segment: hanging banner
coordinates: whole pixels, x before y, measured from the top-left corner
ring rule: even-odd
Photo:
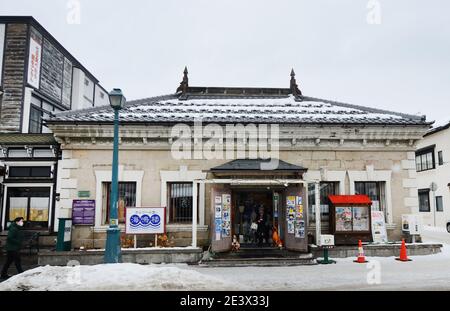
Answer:
[[[155,207],[151,208],[143,207],[126,207],[126,234],[165,234],[165,207]]]
[[[30,35],[29,50],[28,71],[27,82],[32,86],[38,89],[39,88],[40,76],[41,61],[42,55],[42,46],[37,37],[31,36]]]
[[[372,234],[373,242],[376,243],[387,243],[388,241],[386,227],[385,221],[384,212],[380,211],[373,211],[371,212],[372,222]]]
[[[5,35],[5,24],[0,24],[0,85],[2,85],[1,77],[3,62],[4,49]]]

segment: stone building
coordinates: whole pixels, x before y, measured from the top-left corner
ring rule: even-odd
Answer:
[[[322,232],[327,232],[329,227],[329,208],[327,198],[329,194],[368,194],[372,200],[374,209],[384,212],[389,238],[396,241],[401,235],[401,214],[418,212],[415,161],[416,144],[431,125],[424,117],[347,104],[303,95],[297,85],[294,71],[288,88],[204,87],[190,86],[186,69],[182,81],[175,94],[129,101],[120,113],[119,179],[120,189],[119,215],[123,223],[125,206],[150,207],[161,206],[166,208],[167,234],[175,239],[177,245],[192,245],[210,246],[217,251],[228,250],[231,246],[231,238],[235,233],[244,243],[249,241],[248,232],[251,222],[260,215],[267,214],[268,226],[277,226],[287,248],[305,251],[307,244],[314,241],[315,223],[313,208],[314,200],[314,182],[320,182]],[[78,193],[89,193],[88,199],[95,200],[95,223],[91,226],[76,226],[73,231],[73,246],[104,247],[105,233],[108,223],[108,206],[111,172],[113,125],[113,112],[110,106],[56,114],[45,122],[62,148],[62,157],[58,166],[58,191],[60,198],[56,205],[57,217],[71,217],[73,200],[79,199]],[[299,230],[292,228],[286,218],[288,206],[293,197],[300,201],[294,204],[303,205]],[[214,156],[205,153],[205,148],[214,140]],[[188,152],[179,154],[180,141],[190,148]],[[253,138],[256,133],[269,139],[256,142]],[[279,164],[271,168],[264,167],[270,160]],[[223,153],[221,147],[229,142],[233,144]],[[216,215],[222,200],[222,214]],[[244,131],[234,131],[239,124],[243,127]],[[229,202],[230,206],[224,206],[224,200]]]
[[[99,81],[42,26],[33,17],[21,16],[0,16],[0,220],[0,228],[6,229],[10,221],[19,216],[23,216],[26,221],[26,228],[51,234],[55,224],[54,211],[54,203],[57,198],[56,185],[57,162],[60,157],[60,149],[49,129],[41,121],[57,112],[100,106],[109,105],[108,93],[99,85]]]

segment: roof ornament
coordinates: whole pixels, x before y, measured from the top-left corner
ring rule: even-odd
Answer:
[[[291,76],[290,84],[290,88],[291,94],[292,94],[296,97],[298,97],[302,96],[302,93],[298,87],[297,83],[296,82],[294,69],[292,69],[291,72],[290,76]]]
[[[180,91],[181,93],[181,95],[185,96],[187,93],[189,85],[188,73],[187,66],[185,66],[185,68],[183,72],[183,77],[182,81],[176,91],[177,95]]]

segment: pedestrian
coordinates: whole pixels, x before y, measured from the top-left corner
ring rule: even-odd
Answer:
[[[10,277],[7,273],[11,263],[15,262],[14,263],[19,274],[23,272],[21,264],[20,251],[22,245],[23,235],[21,231],[24,224],[24,217],[17,217],[11,224],[8,230],[8,234],[6,244],[7,258],[5,263],[1,272],[1,278],[6,279]]]

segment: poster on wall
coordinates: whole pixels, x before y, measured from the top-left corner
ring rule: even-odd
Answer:
[[[31,33],[29,45],[29,52],[28,69],[27,82],[32,86],[38,89],[40,85],[40,74],[42,54],[42,37],[40,38],[33,30]]]
[[[222,222],[222,197],[221,195],[217,195],[214,199],[215,205],[215,240],[221,240]]]
[[[387,233],[384,214],[382,211],[373,211],[371,212],[372,222],[372,232],[373,242],[376,243],[386,243],[388,242]]]
[[[305,238],[305,221],[301,220],[296,223],[295,230],[295,237],[298,238]]]
[[[304,212],[303,201],[301,196],[297,196],[296,198],[295,219],[295,225],[294,230],[296,239],[297,238],[304,238],[305,236],[305,229]]]
[[[2,84],[1,77],[3,61],[4,49],[5,31],[5,24],[0,24],[0,85]]]
[[[155,207],[151,208],[143,207],[126,207],[126,234],[165,234],[165,207]]]
[[[294,234],[295,232],[296,209],[296,197],[294,196],[288,196],[286,200],[287,220],[287,225],[288,233],[290,234]]]
[[[350,207],[336,207],[336,231],[352,231],[352,208]]]
[[[231,236],[231,195],[229,194],[223,194],[222,197],[222,237],[226,238]]]

